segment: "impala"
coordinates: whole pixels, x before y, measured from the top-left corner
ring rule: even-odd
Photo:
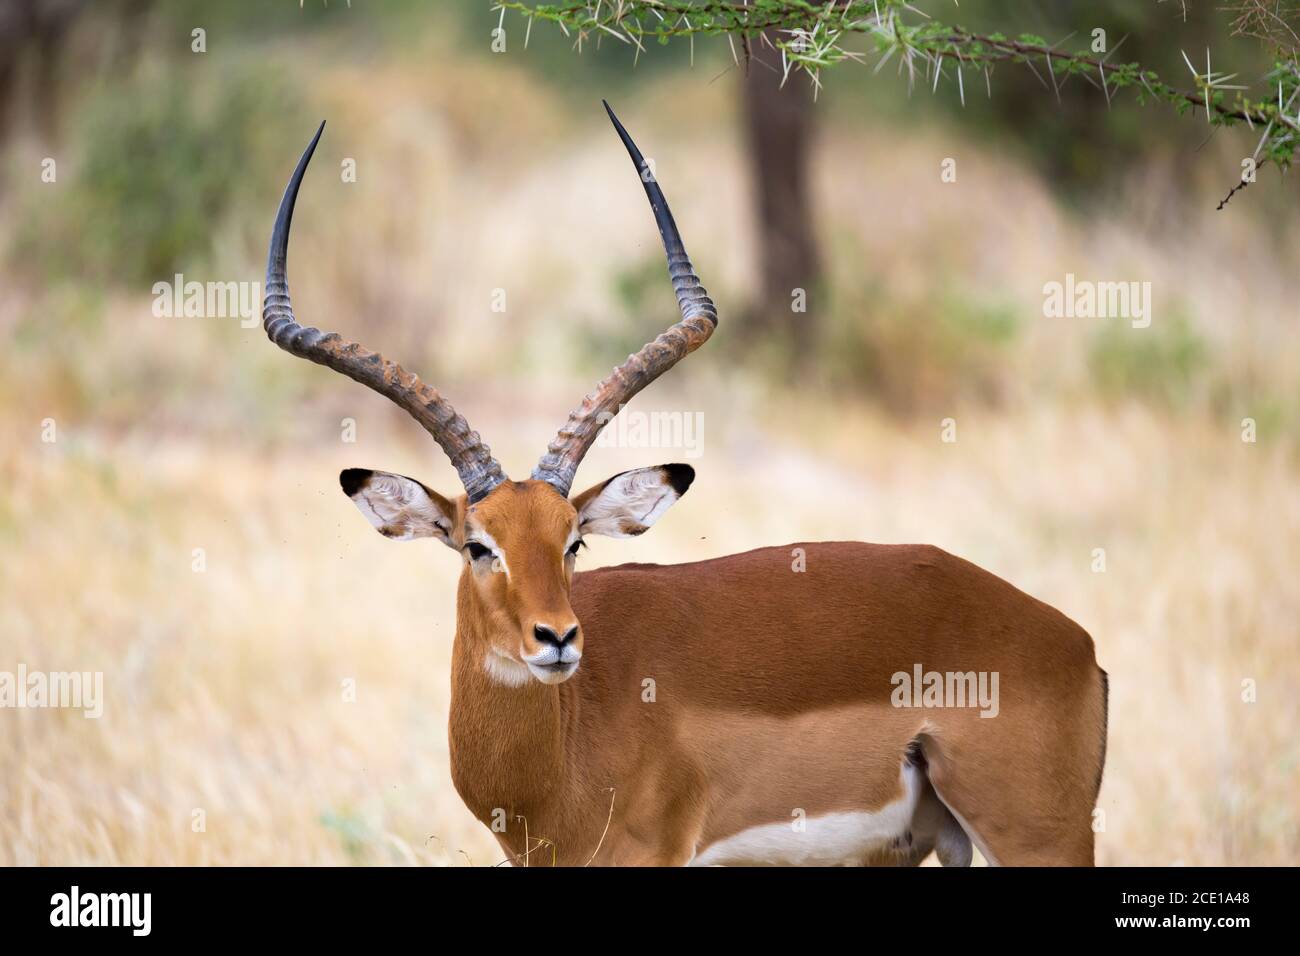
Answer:
[[[623,472],[570,496],[576,470],[600,430],[625,402],[710,338],[719,317],[694,271],[662,192],[637,147],[607,105],[611,121],[638,170],[662,239],[681,319],[614,370],[570,415],[526,481],[510,481],[479,436],[435,389],[379,354],[294,320],[286,277],[287,245],[295,199],[324,123],[297,164],[281,201],[270,245],[264,308],[264,330],[281,349],[333,369],[383,394],[412,415],[450,457],[466,493],[449,499],[411,478],[373,470],[343,470],[341,488],[380,533],[395,540],[436,538],[461,556],[449,727],[452,778],[466,805],[494,834],[511,860],[571,864],[917,864],[933,850],[944,865],[969,865],[974,843],[991,864],[1093,864],[1092,816],[1106,752],[1107,683],[1088,634],[1065,616],[993,575],[936,547],[845,542],[801,543],[673,566],[631,564],[578,573],[574,566],[585,535],[632,537],[647,531],[692,486],[693,468],[671,463]],[[982,708],[948,700],[952,674],[972,688],[977,675],[1001,700]],[[932,681],[901,695],[898,677],[940,674],[937,695]]]

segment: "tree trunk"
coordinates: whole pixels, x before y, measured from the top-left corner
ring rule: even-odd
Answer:
[[[806,353],[816,335],[820,278],[819,259],[812,221],[809,175],[813,101],[811,87],[805,77],[793,76],[781,87],[782,74],[771,50],[754,43],[753,56],[742,84],[752,180],[758,212],[760,283],[757,300],[751,303],[746,332],[750,344],[769,343],[792,351],[794,359]]]

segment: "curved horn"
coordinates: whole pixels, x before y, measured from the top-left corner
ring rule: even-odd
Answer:
[[[269,247],[263,315],[264,329],[275,344],[294,355],[327,366],[384,395],[416,419],[449,456],[472,503],[481,499],[506,478],[501,468],[479,436],[437,391],[400,366],[334,333],[323,333],[316,328],[299,326],[292,311],[287,280],[286,263],[290,225],[299,186],[324,128],[324,121],[301,157],[280,203]]]
[[[669,273],[683,318],[612,371],[573,411],[533,471],[532,478],[546,481],[567,497],[580,462],[603,427],[628,400],[709,339],[718,322],[716,308],[694,272],[666,200],[646,161],[606,101],[602,101],[640,176],[657,223],[667,257]]]

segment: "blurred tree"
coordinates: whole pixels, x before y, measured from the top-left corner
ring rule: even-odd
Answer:
[[[813,96],[809,83],[786,83],[773,45],[755,44],[755,49],[746,42],[746,74],[741,83],[752,185],[757,200],[760,289],[742,328],[747,339],[774,343],[797,356],[806,354],[817,331],[811,319],[818,311],[807,309],[807,300],[818,293],[821,277],[809,189],[809,169],[813,128]]]
[[[1052,0],[1028,7],[1014,0],[992,0],[974,10],[953,6],[947,12],[974,19],[973,28],[944,22],[942,11],[923,12],[907,0],[845,0],[830,4],[790,0],[621,0],[617,3],[577,0],[541,4],[526,0],[494,0],[503,22],[506,12],[559,25],[578,47],[589,37],[615,36],[639,57],[654,43],[692,45],[697,36],[725,36],[737,61],[743,49],[749,70],[744,85],[744,111],[758,207],[760,288],[745,327],[750,342],[785,344],[797,356],[820,336],[812,318],[826,312],[790,310],[796,290],[816,291],[818,260],[807,195],[811,88],[820,88],[822,71],[850,61],[897,68],[911,86],[955,88],[962,121],[999,138],[1016,137],[1032,148],[1024,150],[1059,184],[1094,187],[1110,170],[1128,168],[1137,144],[1173,139],[1186,151],[1222,127],[1248,123],[1258,139],[1250,172],[1267,162],[1285,170],[1300,144],[1300,66],[1293,34],[1295,0],[1238,0],[1236,30],[1268,39],[1272,59],[1252,82],[1214,66],[1208,46],[1213,36],[1219,63],[1231,31],[1198,9],[1189,13],[1189,4],[1101,0],[1089,4]],[[1125,103],[1160,103],[1207,119],[1206,127],[1111,108],[1122,95]],[[1169,43],[1167,31],[1175,22],[1181,26],[1177,41]],[[1162,73],[1150,68],[1150,58],[1158,56]],[[1190,41],[1194,59],[1180,46]],[[991,77],[999,66],[996,91]]]
[[[20,118],[32,123],[37,133],[47,140],[53,138],[57,127],[60,87],[60,62],[79,22],[93,15],[114,21],[119,35],[130,38],[139,36],[138,24],[153,0],[104,0],[96,4],[87,0],[3,0],[0,4],[0,142],[12,134],[14,125],[19,119],[19,106],[26,105],[29,114]],[[129,55],[132,50],[119,50],[119,56]]]
[[[15,119],[15,110],[20,96],[31,102],[34,117],[44,133],[49,133],[54,109],[56,67],[61,46],[74,21],[89,5],[88,0],[8,0],[0,6],[0,140],[8,134]]]

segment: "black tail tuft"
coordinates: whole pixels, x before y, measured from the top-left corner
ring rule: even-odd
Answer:
[[[924,771],[927,767],[927,761],[924,754],[921,742],[919,738],[914,738],[907,746],[904,757],[906,762],[911,766]]]

